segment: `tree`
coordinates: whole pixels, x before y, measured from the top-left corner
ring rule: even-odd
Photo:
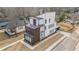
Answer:
[[[65,15],[66,15],[64,11],[62,12],[60,12],[59,19],[58,23],[59,22],[64,21],[65,17]]]
[[[1,8],[0,11],[0,17],[2,18],[6,18],[7,16],[5,10],[6,9]]]

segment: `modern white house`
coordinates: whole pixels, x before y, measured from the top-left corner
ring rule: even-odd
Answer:
[[[29,18],[30,22],[27,26],[26,24],[26,26],[25,29],[26,27],[25,40],[33,44],[38,41],[42,40],[47,37],[54,33],[58,30],[58,26],[55,20],[55,16],[56,12],[50,12],[46,13],[39,15],[35,17],[31,17]],[[28,38],[27,39],[27,37],[28,37]],[[38,38],[37,39],[37,37],[38,37]]]
[[[49,12],[47,13],[46,13],[39,15],[35,17],[29,17],[29,22],[30,23],[26,24],[24,22],[28,23],[26,22],[28,21],[16,19],[12,21],[13,20],[11,20],[6,28],[5,32],[9,35],[15,35],[17,32],[17,34],[21,32],[25,31],[24,38],[26,39],[24,40],[32,44],[36,44],[35,43],[40,41],[44,39],[54,33],[58,30],[58,26],[55,20],[55,18],[56,12]],[[16,31],[16,32],[15,33],[15,31]]]
[[[0,18],[0,30],[5,29],[5,28],[8,24],[8,20],[6,19]]]

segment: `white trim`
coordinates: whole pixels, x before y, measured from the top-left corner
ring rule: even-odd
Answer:
[[[60,38],[57,42],[53,44],[48,48],[44,51],[49,51],[55,47],[58,45],[56,44],[58,44],[63,40],[65,40],[63,39],[67,37],[65,36],[64,36]]]

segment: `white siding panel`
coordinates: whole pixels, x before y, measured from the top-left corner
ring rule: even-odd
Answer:
[[[17,33],[25,31],[25,26],[21,26],[19,27],[16,28]]]
[[[39,20],[39,25],[41,25],[45,24],[45,23],[44,19],[40,19],[42,20]]]
[[[45,31],[45,27],[43,26],[41,27],[40,28],[40,32],[43,31]]]

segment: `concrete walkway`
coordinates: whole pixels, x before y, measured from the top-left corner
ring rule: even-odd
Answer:
[[[23,39],[23,35],[20,35],[20,36],[12,38],[10,38],[0,41],[0,50],[2,50],[11,46],[19,42],[19,40],[23,40],[22,37]]]
[[[70,37],[71,33],[66,32],[62,31],[60,31],[60,33],[68,37]]]
[[[52,50],[55,51],[74,51],[76,46],[78,42],[70,38],[65,38],[57,47]]]
[[[79,46],[75,46],[78,44],[79,40],[79,39],[75,37],[78,35],[78,34],[74,32],[70,34],[71,33],[62,32],[60,33],[64,34],[67,38],[64,39],[58,46],[51,50],[54,51],[74,51],[76,47],[77,48],[79,47]],[[77,50],[77,49],[76,49],[76,50]]]
[[[66,38],[66,36],[62,36],[64,37],[59,38],[59,40],[53,44],[48,48],[47,47],[46,51],[51,51],[53,49],[59,44]]]
[[[11,46],[12,46],[18,43],[19,42],[21,41],[19,40],[17,41],[16,41],[12,43],[1,48],[0,51],[10,47]]]

